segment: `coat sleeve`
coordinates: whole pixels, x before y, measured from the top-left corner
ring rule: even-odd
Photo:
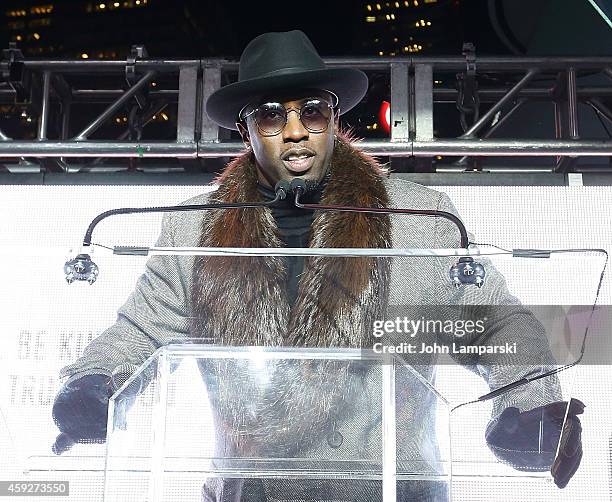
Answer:
[[[509,290],[505,279],[490,260],[483,257],[476,260],[484,265],[486,272],[485,283],[481,289],[471,285],[456,289],[448,278],[448,263],[443,267],[446,278],[440,278],[442,297],[447,299],[446,306],[450,311],[464,319],[486,319],[482,333],[459,337],[452,335],[453,339],[445,341],[459,345],[476,345],[499,346],[516,343],[517,353],[469,354],[451,354],[454,359],[485,379],[490,389],[494,390],[527,376],[532,376],[550,370],[556,365],[544,327],[529,308],[523,305]],[[493,416],[498,416],[506,407],[513,406],[525,411],[563,398],[557,376],[550,376],[514,389],[493,400]],[[455,226],[444,221],[437,226],[437,241],[440,247],[459,247],[459,235]],[[448,196],[441,192],[437,209],[459,215]],[[474,242],[474,237],[470,232],[469,241]]]
[[[145,271],[138,280],[134,290],[120,309],[115,323],[87,345],[82,356],[60,370],[60,377],[67,383],[87,374],[103,374],[111,377],[116,389],[159,347],[173,340],[189,336],[189,321],[187,311],[185,258],[168,255],[165,256],[153,256],[148,260]],[[175,246],[175,240],[172,213],[166,213],[163,218],[161,234],[157,241],[156,246]]]

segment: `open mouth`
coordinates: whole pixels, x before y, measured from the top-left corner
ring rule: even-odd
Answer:
[[[289,151],[282,156],[282,160],[286,168],[290,171],[297,174],[301,174],[309,170],[314,163],[315,153],[309,150],[302,150],[298,151]]]

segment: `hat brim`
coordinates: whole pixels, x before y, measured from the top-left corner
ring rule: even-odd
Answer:
[[[368,84],[368,79],[365,73],[359,70],[351,68],[328,68],[326,69],[280,74],[230,84],[219,89],[209,96],[205,106],[206,112],[212,121],[225,128],[235,130],[238,114],[243,107],[258,97],[272,93],[291,91],[291,89],[309,88],[324,89],[334,92],[339,97],[339,105],[341,114],[348,111],[358,104],[367,92]]]

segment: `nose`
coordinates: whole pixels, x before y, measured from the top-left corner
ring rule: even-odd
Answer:
[[[309,132],[302,123],[299,117],[299,112],[294,109],[289,109],[287,113],[287,121],[283,130],[283,138],[284,142],[298,142],[305,139],[308,139]]]

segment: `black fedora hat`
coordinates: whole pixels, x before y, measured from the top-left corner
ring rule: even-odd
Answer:
[[[328,90],[338,95],[340,111],[344,113],[354,107],[365,95],[368,85],[367,76],[360,70],[349,68],[327,68],[312,43],[302,31],[294,30],[286,32],[275,32],[262,34],[251,41],[244,50],[240,59],[238,81],[223,87],[211,94],[206,103],[206,112],[213,121],[227,129],[236,129],[238,114],[243,107],[262,95],[299,89],[311,88]]]

